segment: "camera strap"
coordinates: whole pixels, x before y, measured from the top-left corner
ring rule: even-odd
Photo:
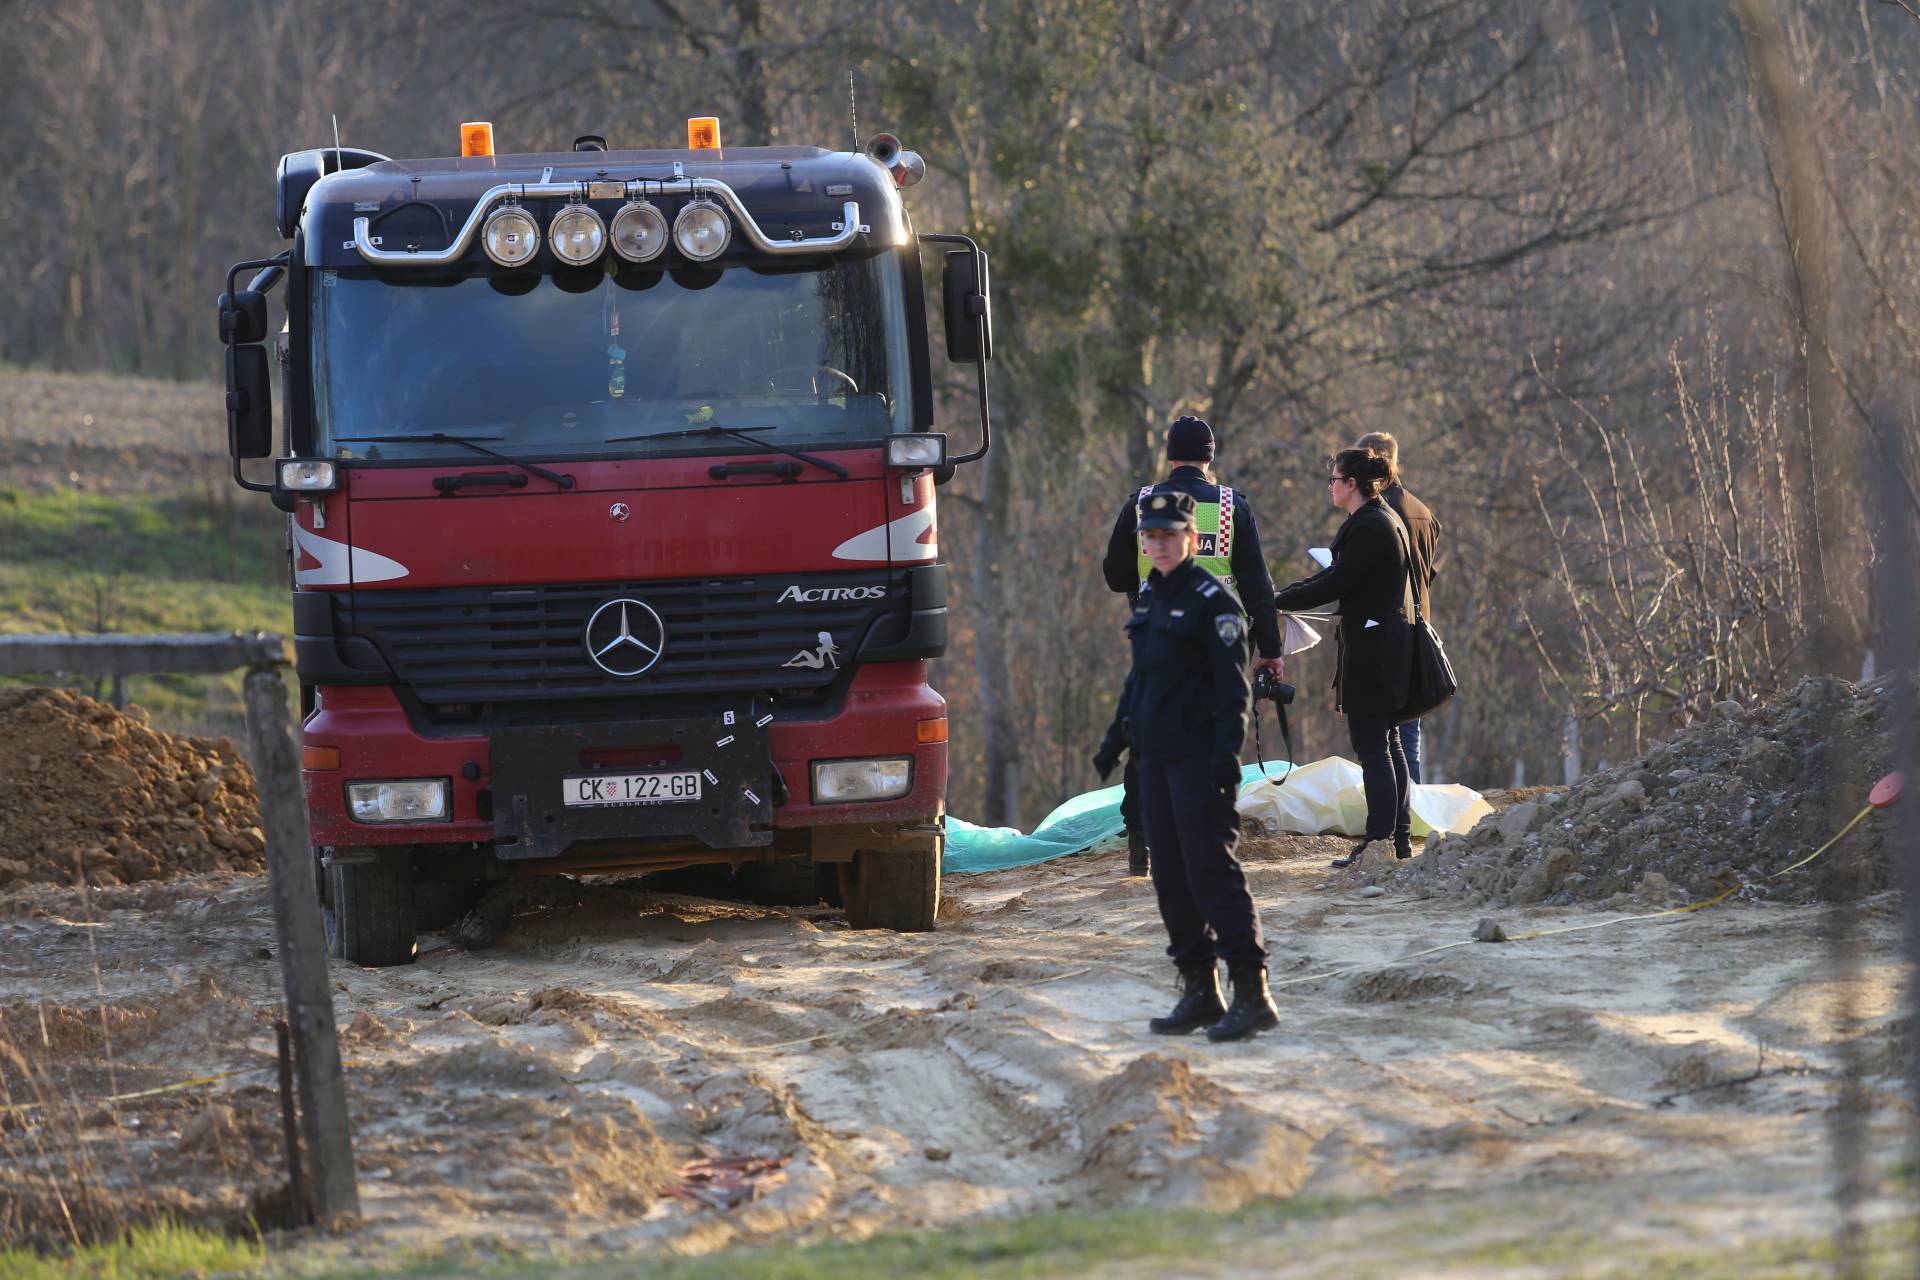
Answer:
[[[1286,705],[1278,699],[1257,699],[1253,700],[1253,725],[1256,754],[1263,778],[1277,786],[1283,785],[1295,767],[1292,758],[1294,751],[1291,741],[1290,728]],[[1276,781],[1266,770],[1266,754],[1262,745],[1258,707],[1262,701],[1270,701],[1274,707],[1284,747],[1286,751],[1287,769]]]

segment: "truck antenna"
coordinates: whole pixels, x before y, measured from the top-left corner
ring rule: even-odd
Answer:
[[[858,131],[857,110],[857,103],[855,95],[855,79],[853,70],[849,67],[847,74],[849,89],[849,102],[853,141],[852,150],[857,154],[860,150],[860,143]]]
[[[343,168],[341,149],[340,133],[338,123],[337,113],[332,113],[332,123],[335,142],[336,156],[336,172]]]

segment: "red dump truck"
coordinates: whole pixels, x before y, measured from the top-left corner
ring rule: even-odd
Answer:
[[[916,234],[900,193],[925,166],[885,135],[860,152],[719,145],[718,121],[701,119],[682,150],[611,150],[596,136],[554,153],[494,155],[489,126],[462,126],[462,155],[409,161],[338,146],[286,155],[277,169],[277,227],[290,249],[230,268],[220,306],[234,479],[288,512],[305,791],[334,954],[370,966],[410,960],[422,914],[515,874],[659,871],[720,862],[775,884],[817,886],[860,927],[929,930],[937,909],[947,763],[946,706],[927,678],[947,639],[947,572],[939,543],[938,486],[988,449],[985,366],[992,346],[987,257],[965,236]],[[935,426],[922,250],[938,253],[946,358],[976,365],[981,413],[978,447],[956,456]],[[285,323],[276,337],[282,414],[275,444],[267,293],[285,282]]]

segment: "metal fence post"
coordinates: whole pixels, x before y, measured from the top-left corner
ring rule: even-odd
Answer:
[[[252,666],[245,677],[244,696],[251,752],[256,777],[287,1015],[294,1043],[303,1128],[311,1174],[307,1181],[312,1218],[323,1225],[360,1212],[344,1083],[306,811],[285,687],[278,664]]]

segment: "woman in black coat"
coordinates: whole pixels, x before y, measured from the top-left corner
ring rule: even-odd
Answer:
[[[1365,839],[1346,857],[1333,861],[1336,868],[1352,864],[1370,842],[1392,840],[1397,858],[1411,857],[1410,776],[1396,720],[1407,699],[1412,657],[1414,606],[1409,570],[1411,560],[1407,530],[1380,495],[1391,479],[1391,465],[1385,456],[1357,447],[1334,456],[1329,485],[1330,500],[1349,514],[1332,544],[1333,561],[1325,571],[1277,592],[1276,605],[1287,612],[1339,602],[1338,665],[1334,684],[1339,708],[1348,716],[1351,742],[1363,771],[1368,814]]]

